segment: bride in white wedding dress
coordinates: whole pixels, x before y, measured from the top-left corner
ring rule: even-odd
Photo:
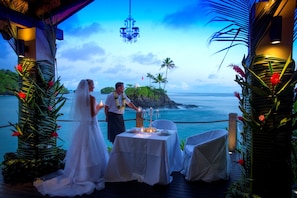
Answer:
[[[105,187],[104,174],[109,156],[96,116],[100,109],[104,108],[104,105],[97,104],[95,97],[89,94],[94,90],[94,85],[93,81],[88,79],[89,80],[81,80],[76,90],[71,111],[74,119],[78,125],[75,129],[72,140],[66,154],[65,161],[65,166],[64,170],[61,170],[59,176],[45,180],[37,179],[33,184],[42,195],[57,196],[63,196],[72,197],[85,194],[91,194],[95,189],[100,190]]]

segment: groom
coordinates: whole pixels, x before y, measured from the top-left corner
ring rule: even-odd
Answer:
[[[116,135],[125,131],[126,130],[123,115],[125,111],[126,104],[131,108],[135,110],[136,111],[138,111],[138,109],[130,100],[126,95],[124,92],[124,83],[122,82],[117,82],[115,85],[115,91],[114,91],[107,96],[105,104],[105,112],[106,120],[108,123],[108,140],[113,143],[115,139]]]

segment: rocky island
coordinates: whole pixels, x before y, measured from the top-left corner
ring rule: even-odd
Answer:
[[[179,109],[180,107],[187,108],[194,108],[198,107],[197,105],[185,104],[177,103],[169,98],[166,94],[162,94],[157,98],[151,98],[142,96],[134,97],[130,97],[131,101],[137,106],[139,106],[143,108],[150,108],[148,107],[157,108],[162,108],[175,109]]]
[[[170,109],[189,108],[194,108],[198,107],[197,105],[185,104],[177,103],[169,98],[165,90],[159,88],[159,89],[152,87],[148,86],[144,86],[142,87],[128,87],[125,91],[126,94],[135,105],[144,108],[151,108],[149,107],[156,108],[166,108]],[[101,93],[109,93],[115,90],[113,89],[115,88],[110,87],[101,90]]]

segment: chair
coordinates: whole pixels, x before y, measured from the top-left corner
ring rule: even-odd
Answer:
[[[207,182],[210,182],[223,179],[228,180],[230,171],[229,172],[230,157],[228,151],[228,132],[225,130],[218,129],[220,130],[213,130],[207,131],[203,133],[188,137],[185,143],[184,150],[184,156],[183,167],[181,171],[187,181],[195,181],[199,180]]]
[[[154,120],[152,123],[152,127],[159,129],[164,129],[173,130],[177,131],[177,127],[175,123],[173,121],[164,119],[160,119],[158,120]]]

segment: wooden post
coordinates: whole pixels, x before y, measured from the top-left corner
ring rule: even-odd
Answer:
[[[237,114],[235,113],[230,113],[229,115],[229,119],[228,136],[228,147],[229,151],[234,151],[236,149],[237,139]]]
[[[136,112],[136,127],[143,127],[143,123],[142,112]]]

